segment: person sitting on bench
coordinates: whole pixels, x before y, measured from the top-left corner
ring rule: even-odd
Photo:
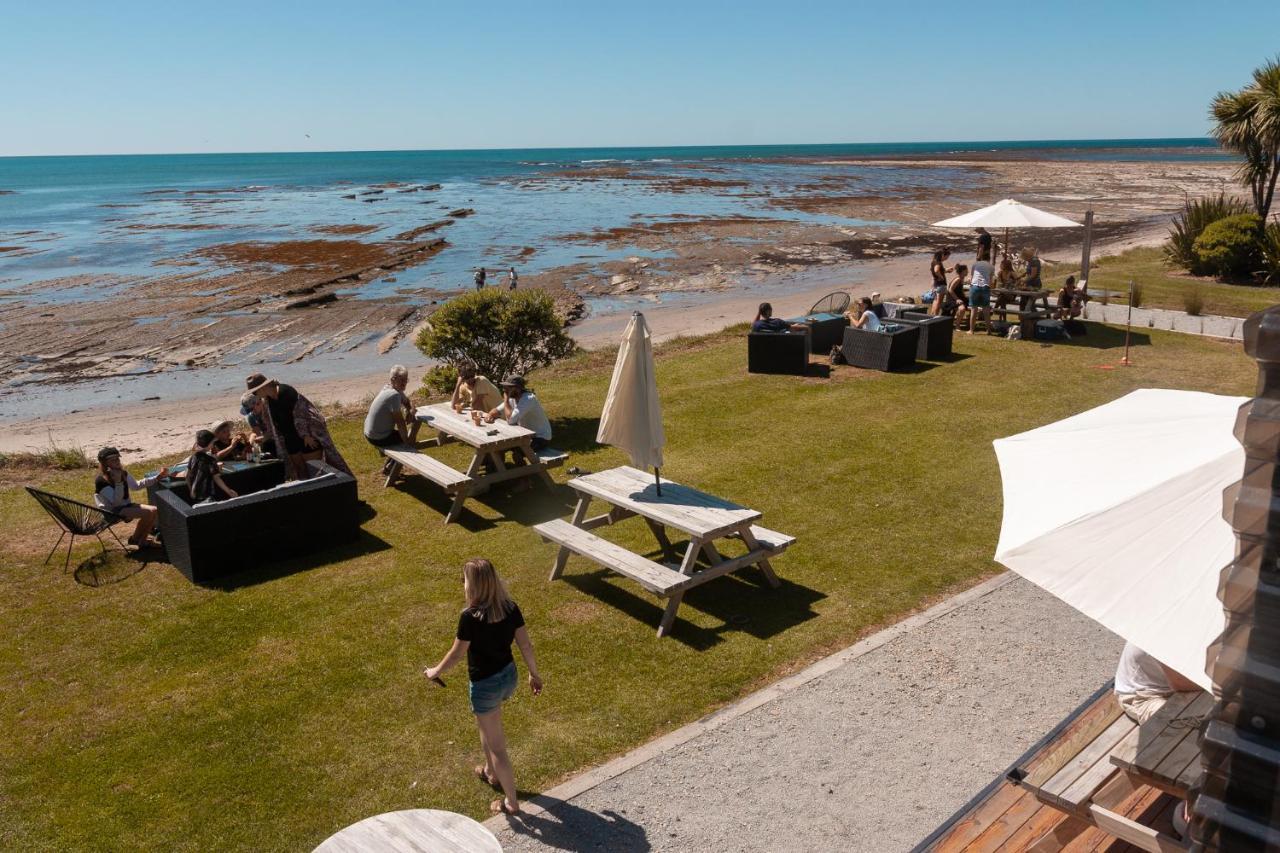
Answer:
[[[488,378],[478,374],[476,367],[470,364],[460,364],[457,369],[458,376],[451,402],[454,412],[460,412],[466,407],[486,412],[501,404],[502,395]]]
[[[211,451],[215,436],[211,430],[199,430],[196,434],[192,453],[187,462],[186,477],[190,500],[193,505],[215,500],[237,497],[238,493],[225,484],[221,476],[219,462]]]
[[[863,296],[859,301],[856,312],[851,312],[847,315],[850,321],[851,327],[875,332],[881,330],[880,317],[875,313],[872,299]]]
[[[493,423],[499,418],[503,418],[510,424],[524,427],[535,433],[531,443],[532,449],[536,452],[549,446],[552,436],[551,424],[539,400],[532,390],[527,388],[524,376],[512,375],[502,381],[501,385],[504,396],[503,403],[489,412],[486,418],[487,423]]]
[[[761,302],[758,307],[758,313],[752,325],[751,332],[759,333],[807,332],[810,327],[801,323],[790,323],[785,320],[774,318],[772,305],[767,302]]]
[[[1145,722],[1153,715],[1177,692],[1200,691],[1200,687],[1176,671],[1166,666],[1133,643],[1127,642],[1118,663],[1114,681],[1114,690],[1118,703],[1126,715],[1140,724]]]
[[[1057,294],[1057,305],[1054,315],[1056,319],[1065,320],[1073,319],[1079,316],[1082,310],[1082,302],[1081,295],[1076,288],[1076,281],[1074,276],[1068,276],[1063,286]]]
[[[416,419],[416,409],[405,392],[409,378],[408,369],[398,364],[390,369],[389,381],[378,393],[372,402],[364,423],[363,432],[366,439],[371,445],[381,448],[415,443],[420,424]]]

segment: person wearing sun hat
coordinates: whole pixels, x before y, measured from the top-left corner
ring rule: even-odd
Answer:
[[[268,378],[259,372],[246,378],[247,389],[263,400],[265,413],[264,424],[266,437],[274,442],[276,449],[287,457],[293,478],[306,480],[309,475],[307,461],[319,460],[344,473],[351,474],[349,467],[336,448],[327,428],[327,422],[316,406],[293,387]]]
[[[149,536],[155,525],[158,515],[157,507],[135,502],[130,491],[141,492],[169,473],[166,466],[155,474],[138,481],[122,466],[120,452],[117,448],[109,446],[101,449],[97,455],[99,472],[94,483],[94,500],[98,507],[126,519],[138,521],[135,530],[129,540],[130,544],[141,549],[150,543]]]
[[[488,413],[487,422],[492,423],[501,417],[514,425],[525,427],[535,433],[532,442],[532,449],[537,451],[549,446],[552,436],[552,429],[549,419],[536,395],[527,386],[523,376],[513,374],[504,379],[500,384],[504,397],[503,403]]]
[[[233,436],[231,430],[235,422],[225,419],[219,419],[208,426],[208,431],[215,436],[207,451],[219,461],[241,460],[247,457],[251,444],[249,437],[243,432]]]

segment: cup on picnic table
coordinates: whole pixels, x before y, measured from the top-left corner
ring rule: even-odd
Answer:
[[[474,425],[478,426],[481,424],[483,415],[481,411],[477,409],[472,409],[471,414],[471,418]]]

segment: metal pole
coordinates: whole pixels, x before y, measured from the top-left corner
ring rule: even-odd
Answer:
[[[658,496],[662,496],[659,470],[657,466],[654,467],[655,476],[655,480],[656,492]]]
[[[1131,366],[1131,362],[1129,358],[1130,336],[1133,294],[1133,287],[1134,283],[1131,278],[1129,285],[1129,295],[1127,313],[1124,355],[1121,362],[1122,366]]]

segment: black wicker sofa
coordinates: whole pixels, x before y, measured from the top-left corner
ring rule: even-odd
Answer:
[[[355,539],[359,534],[357,483],[354,478],[319,461],[309,462],[313,479],[283,484],[284,466],[276,466],[281,482],[264,490],[222,501],[190,505],[186,483],[156,492],[155,499],[159,514],[158,525],[169,561],[194,583],[204,583],[251,568],[263,562],[290,557]]]
[[[811,348],[811,335],[809,331],[801,332],[791,331],[787,332],[752,332],[748,334],[748,373],[805,375],[808,371]]]
[[[841,352],[847,363],[856,367],[888,371],[907,368],[914,365],[921,331],[917,325],[905,324],[895,331],[872,331],[851,327],[845,329]]]
[[[954,330],[954,318],[946,315],[933,316],[922,312],[901,312],[895,322],[914,325],[920,329],[920,336],[916,356],[917,360],[937,361],[950,359],[952,353]]]

